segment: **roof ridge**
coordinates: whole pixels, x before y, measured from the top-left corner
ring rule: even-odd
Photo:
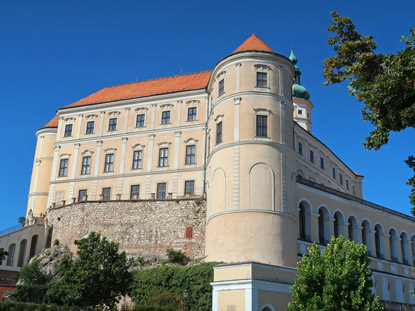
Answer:
[[[106,88],[110,88],[118,86],[127,85],[138,83],[146,82],[150,81],[154,81],[162,79],[178,77],[190,75],[195,74],[205,73],[208,72],[212,72],[212,70],[205,70],[203,71],[190,73],[177,75],[161,77],[159,78],[150,79],[138,81],[125,83],[117,84],[104,87],[104,89]],[[93,95],[92,93],[91,95]]]

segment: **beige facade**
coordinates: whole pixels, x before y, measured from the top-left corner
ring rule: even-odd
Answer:
[[[64,206],[65,218],[72,207],[82,208],[82,201],[92,202],[88,209],[102,201],[113,201],[121,211],[123,206],[139,208],[130,201],[193,198],[206,197],[204,257],[206,261],[221,261],[227,264],[215,268],[213,287],[213,310],[286,310],[290,295],[290,288],[296,273],[296,263],[314,240],[323,248],[332,235],[341,235],[367,245],[373,271],[374,291],[382,300],[413,304],[414,281],[410,269],[415,260],[415,237],[414,218],[363,200],[362,186],[363,176],[354,172],[325,145],[311,134],[313,105],[306,90],[300,83],[300,73],[294,53],[288,58],[276,53],[254,34],[236,50],[218,62],[212,71],[140,82],[106,88],[58,111],[56,118],[37,132],[37,143],[27,210],[27,224],[32,224],[40,217],[46,217],[48,227],[53,226],[52,211]],[[59,235],[65,236],[65,226],[60,224]],[[67,231],[76,236],[79,230],[68,227]],[[79,227],[86,231],[85,222],[79,222]]]

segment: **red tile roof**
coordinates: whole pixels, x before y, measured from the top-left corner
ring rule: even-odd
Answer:
[[[43,128],[54,128],[58,127],[59,118],[57,115],[47,123]]]
[[[275,52],[266,44],[259,38],[254,34],[252,34],[249,38],[236,49],[233,53],[244,51],[254,50],[261,51]]]
[[[207,86],[212,71],[201,72],[188,74],[162,78],[131,83],[107,87],[99,91],[65,107],[72,107],[113,101],[125,99],[141,97],[160,94],[176,92],[203,88]],[[58,117],[56,116],[46,125],[43,127],[58,127]]]

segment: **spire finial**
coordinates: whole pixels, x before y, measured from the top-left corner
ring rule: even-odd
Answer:
[[[289,58],[291,62],[295,65],[296,65],[297,61],[297,57],[295,56],[293,47],[293,43],[291,43],[291,52]]]

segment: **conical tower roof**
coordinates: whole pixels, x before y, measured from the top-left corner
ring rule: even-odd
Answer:
[[[266,44],[258,37],[254,34],[252,34],[249,38],[240,45],[232,54],[235,53],[245,51],[251,51],[255,50],[256,51],[260,51],[275,52]]]

